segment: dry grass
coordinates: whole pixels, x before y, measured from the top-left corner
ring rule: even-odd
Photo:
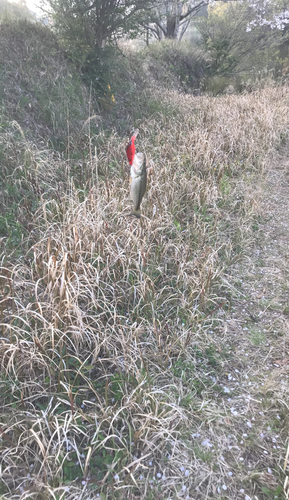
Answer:
[[[3,255],[0,286],[1,342],[0,414],[2,498],[52,498],[56,499],[123,498],[238,498],[238,481],[223,482],[228,472],[221,453],[229,444],[225,423],[228,416],[216,403],[227,391],[218,382],[230,353],[224,337],[221,310],[230,307],[232,288],[224,279],[224,272],[232,262],[240,259],[252,236],[252,219],[259,201],[253,181],[261,176],[267,155],[287,131],[289,96],[287,88],[271,88],[247,95],[213,98],[180,96],[173,92],[155,95],[164,105],[172,104],[179,113],[173,121],[168,113],[136,124],[141,129],[137,145],[155,165],[140,222],[128,217],[130,210],[128,172],[124,151],[126,143],[116,133],[97,137],[98,149],[91,148],[90,155],[82,160],[63,160],[48,152],[40,152],[22,138],[22,146],[30,156],[29,175],[35,185],[42,184],[41,203],[32,219],[29,237],[33,244],[28,253],[13,264]],[[217,425],[220,449],[212,450],[213,423]],[[268,485],[267,477],[260,476],[257,482]],[[238,457],[234,455],[236,474]]]

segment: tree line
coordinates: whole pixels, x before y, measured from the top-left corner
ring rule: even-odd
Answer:
[[[136,35],[153,36],[160,41],[165,38],[172,39],[181,39],[193,18],[202,12],[206,15],[207,7],[211,4],[225,4],[229,5],[238,4],[241,8],[243,17],[246,9],[247,32],[252,31],[256,28],[262,28],[278,29],[282,31],[286,30],[289,24],[289,11],[286,7],[286,0],[281,3],[279,0],[249,0],[217,2],[209,0],[81,0],[48,0],[50,15],[53,19],[54,29],[58,31],[60,35],[68,39],[82,36],[90,45],[94,44],[97,47],[103,47],[107,42],[125,36],[135,37]]]

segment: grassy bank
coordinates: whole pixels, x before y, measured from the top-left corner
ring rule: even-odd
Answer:
[[[84,498],[103,493],[109,498],[150,498],[150,491],[162,498],[183,498],[187,495],[214,493],[206,479],[209,472],[217,479],[219,472],[210,470],[215,453],[202,451],[206,425],[212,425],[212,400],[226,396],[220,382],[224,364],[234,355],[229,345],[220,343],[221,311],[230,307],[231,290],[221,277],[231,262],[240,259],[251,234],[256,200],[251,180],[261,174],[266,153],[287,127],[288,96],[285,89],[269,89],[256,94],[224,97],[219,99],[183,97],[175,93],[163,94],[162,98],[177,107],[179,115],[173,121],[167,116],[140,122],[139,149],[145,152],[154,169],[140,222],[129,218],[128,175],[124,153],[125,143],[116,133],[105,137],[100,153],[91,152],[90,160],[76,166],[73,161],[35,155],[28,174],[45,183],[45,191],[33,218],[33,247],[12,266],[4,255],[1,273],[1,309],[2,325],[1,370],[2,495],[7,499],[18,492],[35,497],[75,498],[83,492]],[[60,170],[63,177],[61,186],[55,182]],[[215,415],[219,426],[224,425],[221,415]]]
[[[239,261],[252,239],[258,206],[258,193],[255,188],[261,177],[269,154],[287,134],[289,95],[286,88],[271,88],[249,94],[214,98],[185,96],[173,91],[158,91],[153,86],[147,90],[146,108],[133,124],[140,129],[136,147],[146,153],[148,164],[152,169],[147,196],[142,205],[142,220],[130,219],[129,172],[124,150],[128,137],[114,129],[96,131],[88,112],[84,122],[85,134],[64,136],[65,150],[62,154],[48,145],[43,147],[24,132],[22,121],[8,125],[2,136],[2,162],[12,168],[1,178],[19,188],[26,228],[19,241],[13,242],[9,233],[1,238],[0,306],[1,322],[0,436],[1,468],[0,492],[3,498],[107,499],[244,498],[238,494],[245,482],[250,493],[266,498],[261,486],[244,477],[244,471],[236,466],[233,455],[226,454],[228,425],[226,412],[217,403],[228,397],[225,377],[227,366],[239,366],[234,347],[224,336],[223,314],[230,309],[234,290],[225,275],[231,265]],[[237,477],[224,485],[223,454]],[[22,185],[30,186],[36,206],[23,203]],[[6,215],[11,194],[5,186],[4,193]],[[210,446],[212,433],[218,436],[220,447]],[[9,131],[12,126],[18,131],[11,137]],[[159,109],[150,112],[156,102]],[[81,148],[73,147],[78,140]],[[15,252],[10,256],[11,244]]]

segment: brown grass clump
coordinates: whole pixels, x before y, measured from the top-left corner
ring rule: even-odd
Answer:
[[[208,334],[208,327],[217,332],[222,322],[220,310],[229,307],[231,290],[221,279],[230,262],[239,259],[251,236],[251,223],[258,196],[251,188],[252,179],[261,175],[267,155],[288,127],[288,89],[272,88],[251,94],[218,98],[181,96],[172,92],[155,96],[165,106],[169,101],[179,112],[174,120],[166,114],[139,123],[138,147],[154,166],[147,197],[142,203],[142,221],[131,220],[125,142],[115,133],[97,136],[98,147],[82,160],[63,160],[48,153],[44,156],[23,139],[23,145],[32,157],[29,173],[36,182],[42,181],[41,204],[32,218],[31,249],[13,265],[3,256],[0,285],[1,343],[0,413],[2,498],[131,498],[203,498],[216,495],[226,466],[214,469],[210,447],[202,451],[203,427],[226,417],[215,412],[214,399],[224,391],[216,382],[216,375],[225,363],[227,348]],[[237,498],[235,490],[228,485],[230,498]]]

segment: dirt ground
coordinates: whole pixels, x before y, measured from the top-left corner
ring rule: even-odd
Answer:
[[[250,251],[241,262],[232,266],[230,273],[226,278],[232,288],[232,310],[224,317],[222,342],[228,343],[233,356],[224,369],[225,375],[221,385],[229,396],[218,403],[218,413],[223,413],[222,433],[216,422],[211,426],[211,445],[218,449],[218,462],[223,474],[224,485],[215,485],[216,498],[261,499],[279,499],[288,498],[289,490],[286,484],[286,455],[288,444],[289,415],[288,411],[289,397],[289,273],[288,269],[289,247],[289,148],[275,154],[261,187],[261,196],[258,202],[258,214],[254,228],[255,237]]]

